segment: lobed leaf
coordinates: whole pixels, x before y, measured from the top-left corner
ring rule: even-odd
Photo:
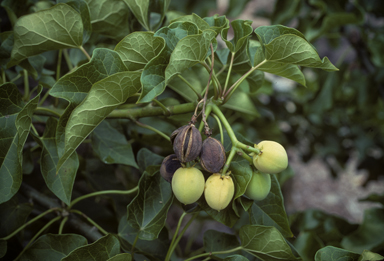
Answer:
[[[67,48],[77,48],[82,45],[83,31],[83,26],[80,14],[70,6],[65,4],[57,4],[51,8],[24,16],[18,19],[14,27],[14,46],[12,50],[11,59],[8,65],[10,67],[16,65],[28,57],[42,53],[46,51]]]
[[[148,240],[156,239],[163,228],[165,224],[166,217],[173,200],[173,196],[170,184],[161,177],[158,170],[151,174],[145,171],[139,181],[139,192],[127,207],[128,217],[127,215],[128,224],[135,229],[135,233],[139,233],[139,239]]]
[[[231,25],[233,29],[234,35],[233,39],[229,40],[227,38],[229,27],[223,29],[221,33],[221,36],[223,40],[226,44],[229,50],[233,53],[235,53],[239,51],[243,45],[246,45],[248,41],[248,37],[252,34],[253,30],[252,25],[251,27],[252,21],[248,20],[235,20],[231,22]]]
[[[45,234],[37,239],[22,255],[20,258],[22,260],[30,260],[53,261],[59,261],[63,259],[74,250],[80,247],[87,245],[87,239],[81,235],[75,234],[65,234],[61,235],[55,234]]]

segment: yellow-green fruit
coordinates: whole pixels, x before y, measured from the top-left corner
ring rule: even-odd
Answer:
[[[254,200],[262,200],[266,198],[270,191],[271,187],[271,179],[270,174],[263,173],[257,172],[259,171],[254,171],[251,179],[248,185],[246,190],[245,195]]]
[[[219,211],[227,207],[233,197],[234,193],[234,184],[230,176],[225,176],[223,177],[218,173],[213,174],[207,179],[204,193],[206,201],[211,208]]]
[[[182,203],[186,204],[190,204],[196,202],[200,198],[204,191],[205,181],[204,177],[202,173],[199,169],[192,167],[188,168],[179,168],[174,174],[172,180],[172,189],[174,194],[178,200]]]
[[[276,142],[272,141],[263,141],[258,144],[254,146],[260,150],[260,155],[253,154],[253,162],[255,167],[260,171],[265,173],[274,174],[278,173],[286,169],[288,165],[288,157],[284,147],[280,144]]]

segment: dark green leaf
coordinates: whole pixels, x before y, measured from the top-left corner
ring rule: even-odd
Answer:
[[[303,232],[300,232],[294,243],[295,248],[303,259],[304,260],[314,260],[315,255],[318,250],[324,245],[320,238],[313,232],[301,231]]]
[[[33,207],[30,203],[24,203],[20,204],[18,200],[17,195],[15,195],[8,201],[4,203],[0,204],[0,237],[4,237],[12,233],[26,222],[27,218],[31,212]]]
[[[144,172],[148,166],[159,165],[161,164],[164,158],[161,156],[160,156],[145,148],[141,148],[137,155],[137,161],[141,172]]]
[[[67,234],[63,235],[51,234],[45,234],[37,239],[23,254],[20,258],[20,260],[29,260],[52,261],[59,261],[64,258],[74,250],[80,247],[87,245],[87,239],[80,235],[76,234]]]
[[[80,247],[74,250],[67,256],[61,260],[65,261],[69,261],[99,260],[106,260],[120,253],[120,244],[118,240],[114,235],[108,234],[95,242],[91,244]]]
[[[151,259],[164,260],[168,250],[169,246],[169,237],[167,229],[163,228],[160,232],[158,238],[150,241],[138,239],[136,246],[135,245],[136,252],[139,252],[147,256]],[[127,220],[127,215],[124,215],[121,219],[119,223],[118,231],[118,235],[121,239],[126,241],[122,248],[127,250],[125,251],[131,251],[131,248],[137,234],[137,230],[130,225]]]
[[[240,237],[241,245],[244,250],[259,258],[263,260],[300,260],[300,258],[296,258],[293,254],[290,247],[286,242],[284,238],[280,233],[275,227],[270,227],[254,225],[247,225],[240,228]]]
[[[45,10],[21,17],[17,21],[14,28],[14,47],[12,50],[12,57],[8,66],[12,66],[17,64],[28,57],[42,53],[46,51],[67,48],[77,48],[82,45],[83,27],[80,14],[71,7],[65,4],[59,4],[49,9]]]
[[[253,205],[249,210],[251,224],[263,225],[268,226],[273,226],[277,228],[285,237],[292,237],[293,235],[290,228],[287,216],[285,210],[283,197],[280,186],[277,179],[275,175],[271,175],[271,189],[269,194],[264,200],[256,202]]]
[[[245,257],[241,255],[232,255],[227,257],[223,260],[226,261],[248,261],[250,260]]]
[[[163,21],[166,16],[171,0],[161,0],[155,1],[151,0],[149,8],[150,18],[150,26],[152,31],[156,30],[162,25]]]
[[[91,137],[92,141],[92,146],[95,152],[104,163],[109,164],[123,164],[138,168],[136,163],[131,144],[127,141],[124,135],[111,126],[108,122],[104,120],[97,126],[93,132]]]
[[[119,40],[129,34],[129,19],[130,15],[128,6],[124,2],[120,0],[85,0],[88,5],[90,13],[92,29],[93,32],[99,33],[110,37]]]
[[[342,247],[348,250],[353,251],[360,253],[364,250],[370,250],[374,251],[378,248],[384,244],[384,208],[373,208],[365,210],[363,223],[362,223],[357,230],[345,237],[343,239],[341,243]]]
[[[128,69],[128,70],[133,71],[143,69],[150,60],[158,55],[164,47],[165,43],[164,39],[160,37],[155,37],[153,32],[135,32],[128,35],[117,44],[114,50],[119,54],[122,60]]]
[[[6,31],[8,32],[4,32],[0,33],[0,66],[5,69],[6,68],[6,64],[8,63],[10,59],[14,41],[14,36],[13,31]]]
[[[124,1],[128,6],[136,18],[140,23],[147,31],[151,31],[149,20],[149,12],[148,14],[149,6],[151,1],[149,0],[124,0]]]
[[[237,210],[237,205],[234,205],[233,198],[232,200],[228,206],[224,209],[219,211],[212,209],[207,203],[203,195],[198,201],[198,203],[202,210],[203,210],[214,219],[219,222],[229,227],[233,227],[235,225],[239,218],[239,216],[237,212],[234,211]],[[235,206],[233,208],[232,205],[233,205]]]
[[[46,183],[49,189],[61,200],[68,205],[69,205],[71,201],[72,191],[75,180],[76,175],[79,165],[79,160],[76,152],[71,155],[60,170],[56,174],[56,169],[58,161],[59,161],[58,146],[56,142],[56,132],[58,121],[54,118],[49,118],[47,122],[43,137],[42,136],[41,140],[43,147],[41,154],[41,172]]]
[[[73,110],[71,115],[68,120],[65,130],[65,150],[58,163],[57,172],[82,142],[107,115],[119,105],[123,104],[126,100],[140,89],[140,72],[121,72],[108,77],[94,84],[89,92],[87,96],[81,104]]]
[[[87,42],[89,39],[91,35],[92,29],[90,11],[88,5],[85,0],[59,0],[56,2],[61,3],[65,3],[73,8],[78,12],[80,13],[83,25],[83,44]]]
[[[4,257],[7,251],[7,241],[5,240],[0,240],[0,258]]]
[[[360,255],[349,251],[331,246],[327,246],[317,251],[317,252],[315,256],[315,261],[358,261]]]
[[[37,95],[32,99],[23,107],[20,100],[20,95],[16,86],[11,83],[7,83],[0,86],[0,99],[3,100],[5,104],[0,109],[1,113],[0,122],[0,146],[1,150],[0,155],[1,162],[0,173],[0,203],[6,202],[16,194],[22,182],[22,155],[23,147],[29,133],[31,126],[33,113],[38,103],[42,89],[40,85],[37,91]]]
[[[232,40],[227,40],[227,36],[229,28],[229,27],[223,29],[221,33],[221,37],[225,42],[227,46],[232,53],[235,53],[240,50],[242,46],[247,44],[248,39],[249,35],[251,35],[253,31],[253,29],[251,25],[253,21],[247,20],[235,20],[231,22],[232,29],[233,27],[234,36]]]
[[[139,182],[139,191],[137,195],[127,207],[128,214],[127,221],[128,219],[128,224],[134,228],[136,233],[139,233],[139,238],[145,240],[152,240],[157,238],[164,226],[168,210],[172,203],[173,199],[172,190],[170,184],[161,177],[158,171],[151,175],[145,171],[142,176]]]
[[[237,235],[233,235],[213,230],[207,230],[204,234],[204,248],[205,252],[209,252],[224,251],[236,248],[240,246],[240,244],[236,236]],[[230,255],[232,255],[237,252],[230,252],[232,253],[216,255],[217,257],[221,258],[225,258]]]
[[[235,199],[243,195],[245,192],[249,182],[251,180],[253,173],[252,168],[248,161],[237,155],[238,156],[235,156],[231,162],[229,170],[231,171],[235,186],[235,192],[234,199]]]
[[[108,259],[107,261],[131,261],[132,259],[132,258],[131,254],[127,253],[124,253],[116,255],[113,257]]]

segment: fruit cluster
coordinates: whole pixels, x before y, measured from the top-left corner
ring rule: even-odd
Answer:
[[[234,195],[234,183],[230,175],[226,173],[219,174],[226,161],[226,157],[224,148],[221,142],[211,137],[209,137],[203,141],[200,132],[192,122],[175,130],[171,135],[171,140],[175,154],[170,155],[165,158],[161,166],[160,172],[163,178],[172,184],[172,189],[174,194],[179,201],[184,204],[190,204],[195,202],[204,194],[206,202],[211,208],[219,211],[227,207],[231,201]],[[272,141],[263,141],[255,146],[257,153],[251,153],[254,167],[253,174],[245,193],[246,196],[254,200],[263,200],[268,194],[271,187],[271,179],[270,174],[275,174],[280,172],[286,168],[288,164],[288,159],[286,151],[279,143]],[[208,172],[213,173],[206,181],[202,172],[197,168],[187,165],[198,158],[203,169]]]

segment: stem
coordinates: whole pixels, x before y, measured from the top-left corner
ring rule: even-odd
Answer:
[[[205,112],[206,117],[208,117],[210,114],[212,110],[212,108],[211,104],[208,104],[208,105]],[[199,126],[199,132],[202,132],[204,126],[204,122],[202,121]]]
[[[236,147],[239,148],[240,148],[247,151],[252,152],[256,154],[259,154],[260,152],[260,150],[251,146],[245,144],[240,142],[237,142]]]
[[[253,164],[253,162],[252,158],[245,153],[241,148],[238,148],[237,151],[238,155],[239,155],[245,159],[251,164]]]
[[[0,239],[2,240],[7,240],[11,238],[26,227],[27,226],[33,223],[44,216],[54,211],[60,211],[60,208],[52,208],[42,213],[29,221],[28,222],[24,224],[9,235],[3,238]]]
[[[216,120],[219,128],[221,139],[221,143],[224,147],[224,139],[222,126],[219,118],[214,114],[213,116]]]
[[[63,53],[67,66],[70,72],[71,71],[73,70],[73,66],[71,62],[69,56],[68,51],[69,50],[65,49],[64,48]]]
[[[165,261],[169,261],[172,253],[174,249],[174,243],[175,241],[179,230],[183,219],[187,214],[188,213],[184,212],[183,213],[180,217],[174,234],[169,248],[166,256]]]
[[[42,233],[52,224],[58,220],[61,219],[61,216],[59,216],[49,221],[43,228],[38,231],[35,235],[29,242],[21,252],[16,258],[15,261],[19,259],[22,255],[28,248],[36,239]]]
[[[85,47],[81,46],[79,48],[84,54],[88,59],[89,60],[91,60],[91,57],[90,56],[84,48]]]
[[[230,153],[222,170],[222,175],[225,175],[228,169],[233,158],[237,151],[236,147],[232,146]]]
[[[138,190],[138,186],[136,186],[136,187],[130,190],[109,190],[99,191],[84,195],[79,197],[72,201],[68,207],[68,210],[70,210],[75,204],[84,199],[91,197],[108,194],[116,194],[125,195],[133,193],[137,191]]]
[[[235,54],[233,51],[231,54],[231,59],[229,68],[226,79],[224,87],[224,89],[221,95],[224,95],[226,91],[228,84],[231,72],[233,65],[234,58]]]
[[[39,135],[36,129],[33,124],[31,124],[31,128],[34,132],[36,135],[37,136],[39,137]]]
[[[24,93],[23,100],[26,101],[27,101],[27,100],[29,96],[29,87],[28,74],[27,70],[24,69],[23,71],[24,79]]]
[[[47,91],[42,98],[38,104],[38,106],[42,106],[45,100],[48,98],[49,94],[49,90],[47,90]]]
[[[166,106],[164,106],[161,102],[156,99],[151,100],[156,103],[158,106],[162,108],[164,112],[164,116],[170,116],[171,114],[169,110],[168,110]]]
[[[35,114],[36,112],[36,111],[41,112],[48,112],[48,113],[60,118],[61,116],[61,114],[60,114],[54,110],[49,109],[45,107],[37,107],[35,110]],[[40,103],[39,105],[41,105]]]
[[[101,232],[105,235],[110,234],[106,231],[94,221],[82,212],[78,210],[70,210],[70,212],[75,213],[82,216],[83,217],[90,223],[95,227]]]
[[[61,65],[62,57],[62,49],[60,49],[58,54],[58,58],[56,72],[56,83],[60,78]]]
[[[161,136],[167,140],[170,141],[170,137],[159,130],[153,127],[142,123],[136,120],[135,119],[135,123],[139,126],[153,131]]]
[[[139,233],[137,233],[137,234],[132,245],[131,252],[132,260],[134,260],[134,252],[136,244],[139,238]]]
[[[232,95],[233,93],[237,88],[251,73],[257,69],[262,65],[268,61],[265,58],[264,60],[254,67],[253,67],[239,79],[232,85],[224,95],[225,99],[224,98],[224,103],[228,101],[228,100]]]
[[[68,216],[64,217],[64,218],[60,224],[60,225],[59,229],[58,234],[62,234],[63,229],[64,225],[68,219]]]
[[[17,80],[18,80],[21,76],[20,72],[17,76],[10,80],[10,82],[13,82]]]
[[[213,74],[212,77],[213,81],[212,81],[214,86],[216,87],[216,90],[221,89],[221,85],[215,74]],[[204,62],[200,62],[200,64],[202,64],[206,69],[209,74],[210,72],[210,68],[208,64]]]
[[[201,96],[196,90],[185,78],[180,75],[177,76],[184,82],[184,83],[188,85],[193,92],[197,95],[199,100],[203,99],[202,98]]]
[[[231,127],[226,118],[221,111],[217,106],[213,104],[212,107],[213,112],[214,112],[221,121],[224,126],[225,127],[230,138],[232,142],[232,146],[234,146],[238,141]]]
[[[182,231],[180,233],[175,241],[171,243],[170,248],[168,251],[167,255],[168,259],[165,259],[165,261],[169,261],[169,259],[171,256],[174,250],[178,244],[182,237],[185,232],[199,213],[195,213],[192,217],[184,227]],[[176,234],[177,235],[175,232],[174,238]],[[178,225],[179,227],[179,224]]]
[[[195,260],[198,258],[207,256],[223,254],[231,253],[237,251],[244,249],[242,248],[244,247],[240,246],[239,247],[228,250],[220,251],[205,253],[189,258],[184,261],[188,261]]]

